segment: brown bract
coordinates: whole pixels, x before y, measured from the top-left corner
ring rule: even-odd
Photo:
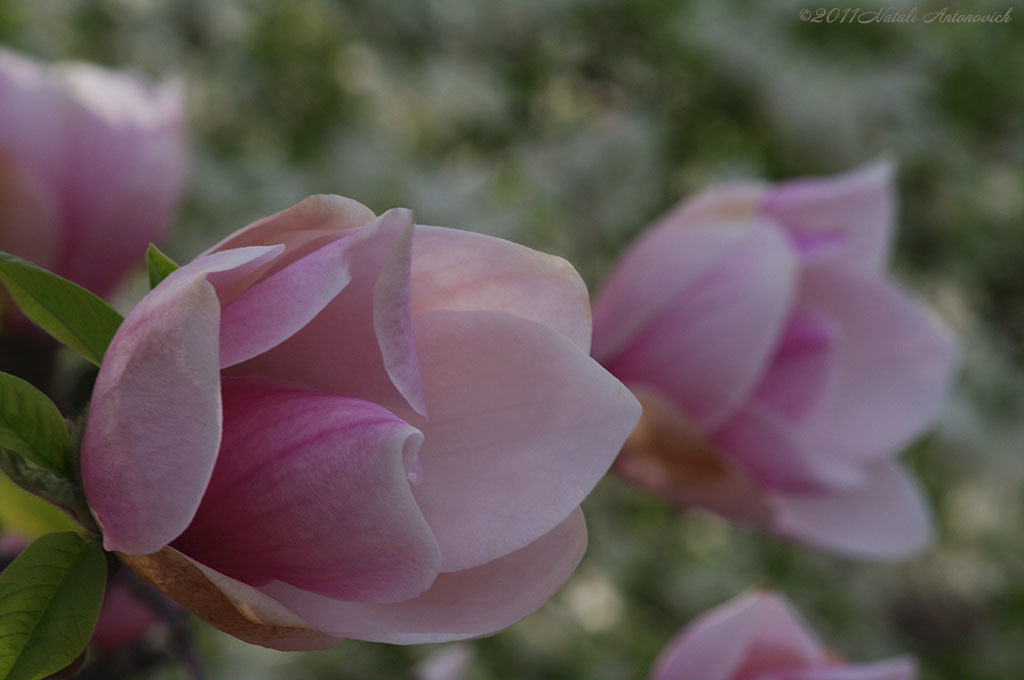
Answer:
[[[249,643],[266,646],[271,641],[275,641],[274,648],[280,649],[287,646],[296,651],[325,649],[338,643],[338,639],[314,629],[279,625],[263,621],[254,610],[234,603],[193,563],[176,550],[167,547],[158,552],[146,555],[132,555],[116,553],[122,563],[138,576],[192,612],[220,630]]]
[[[755,485],[684,417],[676,406],[654,391],[640,387],[631,389],[644,408],[640,422],[625,443],[613,467],[619,475],[650,490],[675,503],[702,507],[759,525],[766,523],[772,516],[772,509]]]

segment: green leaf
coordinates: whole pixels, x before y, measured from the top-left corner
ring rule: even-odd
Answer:
[[[151,289],[155,288],[165,278],[180,266],[151,243],[148,248],[146,254],[146,261]]]
[[[83,528],[92,533],[99,534],[100,532],[91,513],[82,488],[74,482],[62,476],[56,475],[29,462],[23,457],[0,446],[0,470],[18,487],[39,497],[63,510]]]
[[[107,566],[104,554],[97,541],[85,541],[73,532],[47,534],[25,549],[0,576],[0,680],[39,680],[62,669],[75,661],[87,645],[97,620],[106,582]]]
[[[0,446],[23,456],[42,468],[59,475],[67,476],[69,454],[72,447],[65,423],[59,411],[49,398],[26,381],[6,373],[0,372]]]
[[[19,487],[4,475],[0,474],[0,531],[5,532],[12,531],[27,538],[35,538],[44,534],[56,531],[73,531],[76,527],[73,521],[55,506]]]
[[[13,300],[26,316],[61,342],[71,347],[92,363],[99,365],[106,349],[123,319],[119,313],[89,291],[38,266],[7,253],[0,252],[0,281],[5,285]]]

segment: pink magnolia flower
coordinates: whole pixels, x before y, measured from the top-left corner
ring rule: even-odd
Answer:
[[[185,152],[183,134],[183,90],[178,80],[155,85],[135,77],[83,63],[45,65],[0,48],[0,249],[28,259],[106,297],[131,267],[139,265],[148,243],[163,234],[180,197],[185,171]]]
[[[81,454],[85,489],[108,549],[119,551],[125,564],[193,611],[239,638],[282,649],[325,647],[343,638],[406,643],[446,641],[495,633],[536,609],[566,580],[583,554],[587,538],[579,504],[605,472],[639,418],[640,408],[628,390],[589,357],[590,322],[587,291],[567,262],[499,239],[456,230],[414,225],[409,210],[393,209],[378,217],[357,202],[335,196],[316,196],[239,231],[162,282],[129,314],[106,353],[94,391]]]
[[[867,557],[899,557],[922,547],[930,537],[929,513],[914,482],[894,459],[895,454],[935,419],[955,365],[955,346],[949,332],[916,300],[888,277],[883,269],[892,235],[894,206],[890,167],[882,162],[833,178],[794,181],[775,186],[733,185],[710,190],[676,208],[646,231],[619,261],[594,302],[594,356],[636,393],[646,413],[617,463],[616,472],[676,502],[701,507],[825,549]]]
[[[916,674],[914,661],[905,657],[864,664],[846,664],[828,651],[784,598],[768,591],[752,591],[701,615],[673,639],[659,657],[650,676],[651,680],[913,680]]]

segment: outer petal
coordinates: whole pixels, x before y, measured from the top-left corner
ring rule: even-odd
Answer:
[[[818,662],[824,655],[816,638],[784,600],[770,592],[754,591],[743,595],[702,615],[681,632],[666,648],[655,664],[650,680],[677,680],[684,678],[707,680],[730,680],[734,678],[759,677],[772,670]]]
[[[912,659],[903,657],[873,663],[849,665],[836,665],[823,668],[780,673],[764,680],[913,680],[916,676],[916,666]]]
[[[417,226],[413,243],[412,278],[412,314],[438,309],[469,311],[483,310],[504,311],[542,323],[566,335],[586,352],[590,350],[591,328],[588,291],[578,273],[562,258],[539,252],[505,240],[465,231],[437,227]]]
[[[464,312],[441,310],[417,315],[416,329],[430,419],[418,424],[426,439],[421,452],[423,480],[413,491],[439,542],[445,571],[474,567],[524,547],[555,527],[581,502],[608,469],[640,415],[640,406],[628,390],[585,354],[571,340],[543,325],[503,312]]]
[[[751,393],[762,376],[781,334],[792,303],[797,272],[795,258],[785,237],[770,223],[746,222],[717,225],[720,231],[737,231],[743,236],[723,254],[719,263],[676,295],[669,309],[637,336],[621,354],[602,363],[616,376],[627,383],[652,387],[672,398],[701,429],[710,429],[724,421]]]
[[[907,443],[935,419],[948,390],[956,360],[956,346],[951,335],[926,308],[890,281],[845,267],[813,268],[807,275],[800,304],[829,316],[838,331],[834,374],[820,400],[800,423],[800,437],[808,446],[835,460],[858,461],[883,459]]]
[[[96,381],[82,448],[82,475],[89,504],[104,530],[104,546],[109,550],[140,554],[156,552],[184,530],[197,508],[211,474],[220,441],[221,421],[218,345],[220,306],[212,280],[227,283],[280,252],[280,248],[242,248],[199,259],[175,272],[136,306],[112,340]]]
[[[292,337],[265,353],[237,366],[231,373],[238,375],[255,375],[297,382],[313,388],[361,398],[394,409],[412,408],[424,414],[422,387],[412,328],[409,288],[412,217],[409,211],[397,209],[388,212],[346,237],[345,262],[352,280],[317,316]]]
[[[365,602],[397,601],[413,597],[427,589],[437,576],[440,559],[437,544],[410,491],[405,461],[413,461],[423,435],[385,409],[360,400],[248,379],[223,381],[224,437],[211,481],[193,521],[172,546],[198,562],[242,582],[258,587],[277,580],[333,598]]]
[[[777,497],[776,531],[793,539],[832,551],[859,557],[881,559],[896,559],[905,557],[923,548],[931,538],[930,513],[914,481],[897,463],[881,463],[874,467],[867,481],[859,488],[841,493],[794,495]]]
[[[276,582],[262,589],[293,610],[312,625],[339,637],[403,644],[433,643],[485,636],[506,628],[537,609],[566,581],[581,559],[586,547],[587,537],[582,512],[577,508],[562,522],[549,532],[524,548],[493,561],[467,570],[442,573],[432,587],[416,599],[388,605],[361,605],[330,600]]]
[[[807,260],[837,256],[855,266],[867,270],[878,269],[887,259],[894,226],[895,198],[893,190],[892,165],[882,161],[869,164],[845,174],[823,179],[803,179],[779,184],[765,195],[761,208],[762,214],[777,220],[785,226]]]
[[[285,651],[324,649],[338,643],[338,639],[311,628],[273,599],[248,586],[200,565],[170,547],[165,547],[158,553],[147,555],[118,555],[122,562],[137,575],[217,628],[247,642]]]

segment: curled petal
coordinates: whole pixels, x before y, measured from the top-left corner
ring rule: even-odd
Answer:
[[[82,475],[88,501],[104,532],[105,548],[138,555],[156,552],[180,534],[191,521],[212,472],[221,437],[219,354],[220,305],[213,280],[226,284],[279,253],[278,247],[236,249],[201,258],[171,274],[129,314],[111,342],[96,382],[82,445]]]

